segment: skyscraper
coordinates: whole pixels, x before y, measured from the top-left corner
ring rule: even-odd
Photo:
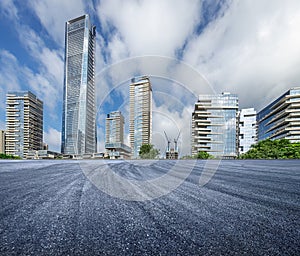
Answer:
[[[195,108],[192,114],[192,155],[196,156],[199,151],[204,151],[218,158],[232,158],[236,157],[238,152],[237,149],[237,122],[238,100],[237,94],[223,93],[216,95],[199,95],[199,99],[195,104]]]
[[[257,115],[258,131],[258,140],[271,139],[281,139],[283,138],[288,139],[292,142],[300,142],[300,87],[296,87],[290,89],[278,98],[273,101],[259,112]]]
[[[24,92],[10,92],[7,94],[6,121],[6,144],[5,148],[6,154],[18,156],[24,158],[27,154],[29,150],[38,150],[42,149],[43,145],[43,102],[36,97],[35,95],[28,91]]]
[[[144,144],[151,144],[152,128],[152,89],[149,77],[147,76],[139,76],[141,77],[136,77],[131,80],[130,89],[130,128],[129,126],[130,134],[130,142],[132,150],[132,157],[138,159],[140,147]]]
[[[96,109],[95,86],[95,44],[96,28],[90,23],[90,19],[88,15],[84,15],[67,22],[65,26],[65,56],[64,79],[63,111],[62,128],[62,144],[61,151],[65,154],[77,154],[92,153],[96,152],[97,147],[96,130]]]
[[[106,122],[106,144],[111,143],[124,143],[124,118],[120,111],[114,111],[107,115]]]
[[[246,109],[242,109],[239,113],[239,121],[238,119],[239,125],[239,154],[241,154],[245,153],[250,149],[251,145],[256,144],[257,140],[257,134],[256,115],[256,111],[252,108],[248,108]]]

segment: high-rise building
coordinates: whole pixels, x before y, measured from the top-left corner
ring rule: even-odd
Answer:
[[[238,152],[237,148],[238,144],[237,131],[237,122],[238,100],[237,94],[223,93],[222,94],[212,95],[200,95],[198,100],[195,104],[195,108],[192,114],[192,155],[195,156],[199,151],[204,151],[215,157],[222,158],[235,158]]]
[[[6,154],[18,156],[24,158],[30,150],[38,150],[42,149],[43,145],[43,102],[36,97],[35,95],[28,91],[24,92],[10,92],[7,94],[6,109],[6,143],[5,148]]]
[[[132,150],[132,158],[139,158],[139,151],[141,146],[145,144],[151,144],[152,130],[152,89],[150,79],[148,76],[142,76],[140,77],[136,77],[131,80],[130,89],[130,143]]]
[[[0,153],[5,154],[5,130],[0,130]]]
[[[61,150],[63,154],[70,154],[81,155],[87,153],[95,153],[97,148],[96,123],[96,108],[95,85],[95,44],[96,28],[90,23],[90,19],[88,15],[84,15],[67,22],[65,26],[65,56],[64,79],[63,111],[62,128],[62,145]]]
[[[109,157],[113,159],[118,158],[130,158],[131,152],[131,148],[124,144],[124,118],[120,111],[115,111],[107,115],[106,122],[106,140],[105,147],[107,151]]]
[[[251,145],[256,144],[257,140],[257,134],[256,115],[256,111],[252,108],[248,108],[246,109],[242,109],[239,113],[239,120],[238,118],[239,126],[239,154],[241,154],[245,153],[250,149]]]
[[[258,140],[260,141],[266,139],[280,139],[284,138],[289,140],[292,142],[300,142],[300,87],[296,87],[290,89],[278,98],[273,101],[259,112],[257,115],[258,131]]]
[[[124,143],[124,118],[120,111],[114,111],[116,112],[111,112],[111,113],[107,115],[106,122],[106,144],[111,143]]]

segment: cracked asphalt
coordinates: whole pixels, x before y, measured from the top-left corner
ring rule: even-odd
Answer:
[[[199,177],[203,171],[204,161],[198,161],[191,173],[179,187],[169,193],[153,200],[141,201],[130,201],[114,197],[103,192],[87,178],[81,168],[84,161],[46,161],[7,161],[0,161],[0,255],[300,255],[300,160],[272,160],[222,161],[214,176],[204,187],[198,185]],[[152,162],[142,161],[140,165],[135,162],[109,162],[112,171],[128,179],[137,180],[147,180],[163,176],[173,165],[173,161],[158,161]],[[89,166],[102,164],[100,160],[88,162]],[[181,160],[182,168],[190,162]],[[106,186],[119,186],[111,183]]]

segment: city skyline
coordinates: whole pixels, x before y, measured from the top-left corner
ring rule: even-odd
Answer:
[[[297,1],[279,2],[258,1],[250,4],[246,1],[241,2],[215,1],[210,3],[178,1],[163,2],[155,1],[143,2],[101,1],[101,3],[79,1],[70,4],[66,1],[56,2],[50,1],[25,3],[9,1],[1,1],[0,8],[2,25],[0,31],[3,39],[0,43],[1,83],[0,129],[5,129],[5,94],[10,90],[31,90],[45,103],[45,126],[44,137],[51,150],[60,150],[63,79],[64,25],[66,21],[88,12],[97,27],[97,57],[96,74],[115,63],[135,56],[156,55],[177,59],[186,63],[199,72],[206,78],[217,93],[228,91],[238,94],[241,108],[253,107],[258,111],[291,87],[298,86],[300,79],[298,62],[300,54],[297,46],[300,42],[298,34],[300,5]],[[156,113],[162,113],[170,119],[168,125],[165,119],[154,127],[152,131],[163,131],[166,126],[167,133],[173,138],[178,132],[177,127],[172,135],[170,130],[174,129],[174,119],[178,123],[185,123],[189,121],[183,113],[189,112],[194,103],[194,98],[182,99],[179,86],[169,81],[168,93],[182,103],[184,107],[179,109],[163,104],[165,96],[161,93],[153,95],[153,120],[159,120],[163,117]],[[128,99],[120,86],[120,90],[116,89],[111,97],[107,97],[103,113],[98,109],[98,131],[99,145],[104,146],[105,115]],[[104,95],[115,85],[117,73],[112,77],[98,80],[97,88],[101,87]],[[153,87],[155,91],[164,82],[153,79]],[[127,80],[136,75],[135,70],[128,70]],[[162,139],[160,134],[154,132],[154,142]],[[143,16],[148,17],[136,23],[135,19]],[[138,73],[152,75],[144,69]],[[128,143],[128,127],[124,135]],[[165,23],[158,22],[163,14]],[[111,98],[118,99],[116,103],[111,103]],[[128,115],[128,110],[124,108],[124,116]],[[158,68],[164,68],[159,63]],[[184,133],[182,139],[187,139]],[[118,8],[122,4],[122,11]],[[131,17],[128,13],[135,13]],[[98,99],[103,99],[101,94]]]

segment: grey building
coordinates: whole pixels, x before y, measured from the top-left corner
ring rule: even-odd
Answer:
[[[264,108],[257,114],[258,132],[258,140],[260,141],[266,139],[281,139],[283,138],[288,139],[292,142],[300,142],[300,87],[296,87],[290,89],[269,104]]]
[[[120,111],[114,111],[107,115],[106,122],[106,140],[105,147],[107,151],[108,156],[112,159],[119,158],[127,159],[130,158],[131,154],[131,148],[124,144],[124,118]]]
[[[0,130],[0,153],[5,154],[5,130]]]
[[[237,123],[238,103],[238,99],[237,95],[223,92],[222,94],[210,95],[199,95],[198,101],[195,104],[195,108],[192,114],[192,155],[195,156],[199,151],[204,151],[218,158],[235,158],[238,153]]]
[[[97,147],[96,128],[96,118],[95,75],[95,46],[96,28],[91,23],[88,14],[68,21],[65,26],[65,54],[64,77],[63,111],[62,126],[62,141],[61,150],[63,154],[75,155],[79,155],[96,152]]]
[[[106,122],[106,144],[111,143],[115,143],[117,142],[124,143],[124,117],[120,111],[114,111],[107,115]]]
[[[7,94],[6,105],[6,129],[5,150],[6,154],[17,156],[25,158],[29,150],[39,150],[43,148],[43,102],[36,97],[35,95],[28,91],[20,91],[18,92],[10,92]]]

